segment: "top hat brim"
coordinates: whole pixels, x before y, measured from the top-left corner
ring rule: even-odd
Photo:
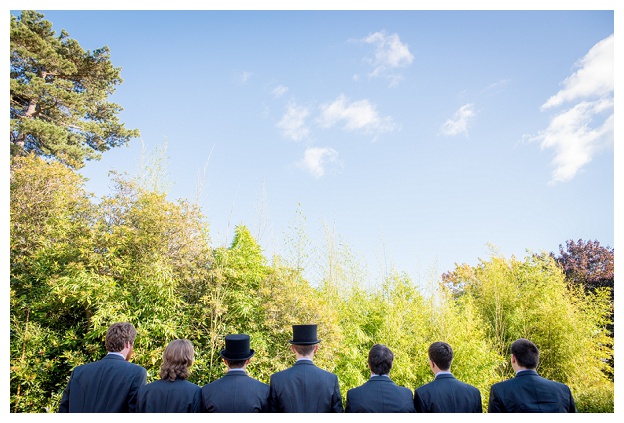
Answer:
[[[290,344],[297,345],[312,345],[317,344],[321,342],[321,340],[309,341],[296,341],[290,340],[288,341]]]
[[[235,357],[229,356],[225,354],[225,349],[224,349],[220,351],[220,356],[225,359],[228,360],[234,361],[234,360],[238,361],[239,360],[245,360],[249,359],[254,356],[255,352],[253,349],[250,349],[250,354],[244,357]]]

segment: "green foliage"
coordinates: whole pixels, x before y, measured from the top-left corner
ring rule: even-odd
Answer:
[[[392,271],[379,286],[370,284],[366,269],[348,246],[326,227],[326,246],[313,251],[303,227],[292,228],[295,235],[287,240],[288,251],[267,261],[259,244],[244,225],[237,226],[230,247],[211,248],[208,225],[197,206],[183,200],[172,202],[154,186],[147,190],[143,180],[114,175],[115,187],[110,195],[95,202],[83,188],[84,180],[66,166],[33,155],[11,158],[10,338],[10,404],[12,412],[55,412],[72,367],[99,359],[105,353],[104,338],[110,322],[130,321],[139,329],[133,361],[147,368],[150,382],[158,377],[162,353],[168,342],[179,337],[191,340],[197,353],[190,380],[201,386],[225,374],[219,354],[227,333],[249,333],[256,353],[248,369],[251,376],[268,383],[270,375],[289,366],[295,361],[289,345],[292,324],[317,323],[321,344],[314,363],[338,375],[342,394],[368,380],[367,355],[373,343],[386,344],[396,355],[391,376],[396,383],[413,390],[434,379],[428,365],[427,348],[433,341],[447,341],[454,350],[453,372],[457,378],[480,389],[486,410],[490,385],[512,376],[509,360],[509,345],[519,337],[529,338],[541,348],[540,375],[569,384],[580,412],[613,412],[613,343],[606,330],[612,311],[611,292],[604,287],[587,292],[579,284],[569,284],[552,256],[532,254],[523,260],[509,259],[496,255],[474,267],[462,264],[432,283],[434,288],[425,294],[407,274]],[[302,276],[308,269],[318,276],[314,284]]]
[[[49,21],[44,20],[44,14],[25,9],[18,18],[11,14],[10,35],[10,105],[11,155],[20,155],[31,152],[47,158],[53,158],[74,168],[82,168],[85,160],[98,159],[101,153],[117,146],[126,144],[130,139],[139,136],[139,130],[127,130],[116,115],[123,110],[119,105],[107,102],[107,98],[122,81],[120,74],[121,69],[112,66],[108,46],[87,52],[64,31],[57,37]]]
[[[538,370],[542,376],[568,384],[574,394],[584,392],[589,388],[591,392],[609,396],[614,386],[608,376],[613,372],[609,364],[614,354],[607,329],[611,308],[608,290],[602,290],[595,294],[585,293],[581,287],[569,285],[560,268],[552,257],[546,254],[532,254],[523,261],[495,256],[475,267],[458,266],[448,280],[461,281],[463,294],[459,298],[467,297],[473,301],[484,322],[487,336],[492,342],[494,350],[504,359],[497,371],[499,381],[510,377],[514,374],[509,361],[509,347],[514,340],[522,337],[532,340],[540,350],[540,362]],[[612,402],[612,398],[605,397],[593,403],[606,404]],[[578,411],[586,411],[584,403],[579,399]],[[587,409],[594,407],[588,404]]]

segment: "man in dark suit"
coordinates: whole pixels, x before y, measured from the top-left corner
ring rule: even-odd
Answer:
[[[225,336],[225,349],[221,350],[220,354],[228,368],[227,373],[222,377],[202,387],[202,412],[241,413],[268,412],[268,402],[269,386],[248,376],[246,368],[255,352],[250,346],[250,337],[245,334],[233,334]]]
[[[293,325],[293,338],[291,342],[291,349],[295,355],[297,360],[293,366],[285,370],[273,374],[270,379],[269,406],[270,412],[302,413],[316,413],[343,412],[342,403],[337,376],[319,368],[313,364],[313,358],[318,349],[318,344],[322,341],[317,339],[317,325]]]
[[[535,344],[525,338],[520,338],[511,345],[511,363],[516,374],[514,378],[491,385],[488,409],[489,413],[505,412],[510,413],[531,412],[554,413],[573,413],[577,411],[570,389],[565,384],[549,380],[539,376],[536,370],[539,360],[539,351]]]
[[[80,412],[84,413],[93,412],[101,413],[108,412],[135,412],[137,392],[140,387],[146,384],[146,370],[142,367],[129,362],[137,332],[133,325],[127,322],[118,322],[110,326],[107,332],[105,343],[108,354],[99,361],[78,366],[72,372],[68,384],[63,393],[58,412]]]
[[[414,405],[417,413],[482,413],[482,404],[480,391],[476,387],[457,380],[452,374],[450,370],[454,352],[449,344],[442,342],[433,342],[428,349],[429,365],[435,377],[433,381],[416,389],[414,396]]]
[[[160,379],[138,388],[136,413],[187,413],[198,412],[200,406],[201,390],[199,386],[187,380],[190,374],[190,368],[194,360],[194,348],[191,342],[185,339],[175,339],[168,344],[163,353],[163,360],[160,371]]]
[[[392,352],[386,345],[376,344],[369,350],[368,361],[368,366],[371,372],[371,378],[361,386],[349,390],[347,393],[345,413],[414,413],[413,396],[411,389],[396,385],[390,378],[389,373],[392,367],[394,356]]]

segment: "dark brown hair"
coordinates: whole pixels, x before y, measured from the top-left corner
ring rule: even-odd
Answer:
[[[368,363],[371,370],[374,374],[379,375],[385,375],[389,373],[392,367],[393,363],[394,356],[391,350],[387,346],[379,344],[374,344],[371,348],[368,355]]]
[[[137,332],[134,326],[128,322],[118,322],[111,325],[106,334],[105,345],[107,352],[120,352],[126,347],[126,343],[129,342],[132,346],[136,338]]]
[[[297,353],[303,356],[308,356],[312,353],[314,349],[317,344],[311,345],[304,345],[292,344],[293,347]]]
[[[444,342],[433,342],[430,346],[428,350],[428,355],[430,360],[434,362],[438,368],[442,371],[447,371],[450,369],[451,363],[453,359],[453,353],[452,349],[450,345]]]
[[[512,355],[514,355],[518,364],[522,367],[529,369],[536,369],[539,361],[539,351],[536,345],[527,339],[521,338],[512,343],[510,350]]]

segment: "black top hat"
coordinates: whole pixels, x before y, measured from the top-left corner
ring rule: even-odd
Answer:
[[[288,342],[297,345],[311,345],[316,344],[321,342],[321,340],[317,339],[317,324],[308,324],[306,325],[293,325],[293,340]]]
[[[249,335],[243,334],[232,334],[225,336],[225,349],[220,351],[220,356],[227,360],[246,360],[252,357],[255,353],[254,349],[250,349],[250,339]]]

